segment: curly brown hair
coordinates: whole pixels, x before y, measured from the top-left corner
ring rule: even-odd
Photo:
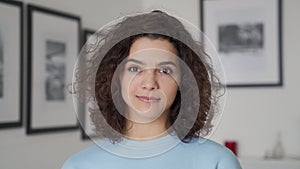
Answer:
[[[204,52],[202,44],[194,39],[181,22],[176,18],[160,11],[151,11],[153,12],[124,17],[122,21],[112,25],[110,25],[94,34],[97,40],[96,42],[85,46],[81,55],[87,55],[84,60],[85,66],[84,73],[77,71],[77,80],[85,89],[89,91],[91,96],[97,104],[98,108],[90,108],[90,117],[95,126],[96,132],[113,141],[120,141],[123,135],[126,131],[126,118],[120,114],[119,110],[114,103],[114,98],[125,104],[122,100],[119,80],[113,80],[115,71],[124,59],[128,56],[131,45],[140,37],[146,37],[152,39],[163,39],[167,40],[174,45],[178,52],[178,56],[187,66],[188,71],[192,72],[197,84],[196,87],[190,86],[189,78],[181,73],[180,89],[171,107],[167,123],[167,129],[171,126],[181,140],[187,143],[191,138],[209,134],[213,126],[211,122],[215,114],[218,110],[218,99],[224,92],[224,85],[221,84],[213,69],[210,57]],[[185,103],[182,102],[182,98],[191,98],[192,101]],[[110,92],[112,87],[116,88],[115,93]],[[196,112],[196,116],[191,116],[192,111]],[[182,121],[179,123],[175,123],[178,118]]]

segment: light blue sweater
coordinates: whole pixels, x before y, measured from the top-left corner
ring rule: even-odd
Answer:
[[[125,139],[119,143],[112,143],[106,139],[98,141],[96,145],[90,147],[74,155],[67,160],[61,169],[242,169],[237,159],[232,152],[223,146],[216,143],[210,140],[206,140],[201,138],[195,139],[188,143],[184,143],[179,140],[177,136],[168,135],[160,138],[146,141],[137,141]]]

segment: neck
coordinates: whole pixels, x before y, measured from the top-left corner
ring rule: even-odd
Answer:
[[[140,123],[128,120],[126,124],[127,132],[126,130],[125,136],[131,139],[138,140],[147,140],[157,138],[167,134],[167,128],[166,124],[168,113],[166,112],[164,112],[160,117],[155,120],[151,122],[145,123]]]

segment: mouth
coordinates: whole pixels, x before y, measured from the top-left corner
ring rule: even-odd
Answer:
[[[147,103],[151,103],[160,101],[160,98],[156,97],[141,96],[136,96],[138,99],[142,101]]]

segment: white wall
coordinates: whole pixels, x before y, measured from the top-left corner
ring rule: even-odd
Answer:
[[[284,86],[273,88],[241,88],[229,89],[227,95],[227,102],[223,118],[217,130],[214,134],[213,139],[222,142],[227,139],[236,139],[239,144],[240,155],[244,157],[249,156],[261,157],[266,149],[271,148],[277,131],[282,131],[283,141],[287,153],[290,154],[300,155],[300,111],[298,108],[299,103],[297,98],[300,94],[299,88],[300,84],[299,72],[300,54],[298,39],[300,39],[300,26],[299,13],[300,1],[296,0],[284,0],[283,17],[283,42]],[[64,160],[72,154],[92,144],[87,141],[81,141],[79,131],[46,134],[31,136],[26,136],[24,127],[22,128],[0,130],[0,169],[15,169],[24,168],[37,169],[41,168],[48,169],[60,168]],[[24,0],[23,2],[31,2],[34,4],[76,14],[81,16],[83,28],[88,28],[97,29],[105,24],[121,15],[157,8],[164,9],[171,13],[185,18],[196,25],[200,25],[199,12],[199,4],[198,0],[183,1],[166,0],[162,1],[158,0],[132,0],[128,1],[120,0],[101,0],[50,0]]]
[[[200,23],[200,17],[199,19],[200,13],[200,5],[199,0],[178,1],[171,0],[143,0],[143,9],[146,9],[144,10],[149,11],[153,9],[159,9],[164,10],[171,14],[181,17],[187,20],[196,26],[199,27]]]

